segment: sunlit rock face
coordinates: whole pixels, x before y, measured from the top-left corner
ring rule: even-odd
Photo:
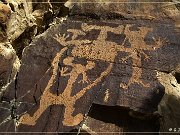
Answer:
[[[179,40],[180,33],[178,30],[176,19],[167,14],[163,6],[158,3],[130,3],[127,1],[100,1],[93,1],[90,3],[87,1],[70,1],[64,5],[71,8],[69,15],[66,20],[59,22],[59,24],[52,24],[51,27],[42,34],[38,35],[23,51],[21,65],[19,72],[16,76],[15,80],[8,85],[2,95],[2,111],[3,117],[0,126],[0,131],[35,132],[66,132],[75,131],[72,129],[82,129],[92,133],[106,131],[110,130],[116,132],[126,131],[137,132],[155,132],[159,131],[158,114],[158,106],[165,92],[166,83],[161,78],[164,74],[176,70],[180,62],[180,38]],[[173,9],[175,13],[176,5],[171,5]],[[101,117],[100,113],[104,117],[110,117],[109,120]],[[36,17],[37,19],[39,11],[35,11]],[[10,59],[11,54],[5,56]],[[103,110],[107,113],[102,114]],[[162,109],[162,114],[165,115]],[[143,124],[140,128],[140,123]],[[124,117],[116,115],[119,114]]]
[[[160,81],[165,87],[165,92],[166,92],[159,106],[159,111],[162,116],[163,116],[161,119],[161,126],[160,130],[161,132],[165,131],[169,132],[168,131],[174,132],[178,131],[178,127],[180,126],[179,114],[180,110],[179,109],[180,105],[179,101],[180,97],[180,82],[179,73],[180,73],[179,66],[175,69],[175,70],[170,73],[159,73],[158,77]]]
[[[1,43],[0,46],[0,78],[1,76],[0,82],[0,86],[1,88],[4,87],[14,79],[17,72],[19,68],[20,64],[18,59],[13,48],[12,47],[9,43]],[[1,96],[3,91],[1,89]]]
[[[0,42],[3,42],[7,39],[6,26],[10,17],[11,13],[10,7],[5,4],[4,5],[1,1],[0,4]]]

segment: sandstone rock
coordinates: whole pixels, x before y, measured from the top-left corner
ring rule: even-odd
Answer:
[[[13,80],[14,80],[16,74],[19,68],[20,64],[15,52],[11,45],[8,43],[1,43],[0,46],[0,79],[1,77],[0,82],[0,87],[1,89],[4,85],[4,87]],[[0,94],[2,94],[2,91],[0,91]]]
[[[177,68],[180,62],[180,52],[179,39],[180,33],[177,29],[176,22],[170,17],[159,10],[162,5],[136,3],[132,4],[128,3],[124,4],[115,4],[106,0],[104,3],[85,3],[75,4],[68,18],[59,24],[54,25],[42,34],[37,36],[30,45],[27,46],[23,51],[21,68],[15,80],[7,86],[2,96],[2,103],[0,103],[1,110],[3,117],[0,126],[0,131],[33,132],[68,132],[74,129],[80,129],[87,130],[87,127],[96,132],[104,130],[111,129],[118,132],[125,129],[124,124],[128,127],[129,131],[158,131],[158,118],[154,114],[161,99],[164,94],[164,86],[163,79],[159,79],[159,72],[161,74],[173,71]],[[109,107],[124,107],[128,110],[124,112],[127,118],[122,125],[114,124],[108,124],[101,119],[95,118],[90,114],[94,104]],[[36,10],[33,15],[41,21],[35,23],[43,24],[41,18],[45,14],[40,14],[41,12]],[[177,84],[177,81],[172,81],[173,86]],[[52,16],[52,12],[48,10],[48,15]],[[137,126],[143,123],[143,129]],[[153,117],[145,121],[145,117]],[[162,111],[162,115],[167,115]],[[67,7],[72,4],[66,4]],[[145,12],[144,16],[141,12]],[[136,118],[133,117],[137,114]]]
[[[27,2],[26,0],[20,1],[12,0],[8,0],[7,2],[12,5],[11,6],[13,11],[12,10],[11,18],[8,24],[7,31],[9,41],[11,42],[18,38],[26,29],[26,28],[31,27],[34,25],[35,25],[33,16],[32,15],[32,8],[31,4],[28,4],[28,2],[32,2],[28,0]]]
[[[6,5],[2,3],[0,3],[0,16],[1,20],[0,18],[0,23],[6,23],[10,16],[10,8]]]
[[[94,104],[93,105],[90,110],[80,130],[80,133],[85,131],[91,134],[98,134],[102,133],[115,134],[127,134],[124,132],[133,132],[135,135],[135,132],[158,132],[159,129],[158,120],[156,117],[152,118],[148,117],[147,118],[142,120],[143,119],[134,118],[129,115],[129,111],[131,111],[127,108],[124,108],[115,106],[111,107]]]
[[[6,40],[7,38],[6,29],[6,25],[9,19],[11,12],[10,8],[6,5],[0,2],[0,42],[2,42]]]
[[[18,102],[26,104],[22,110],[18,109],[17,115],[20,115],[19,123],[17,127],[18,131],[41,131],[42,126],[45,131],[51,130],[47,127],[53,127],[52,131],[69,131],[79,124],[83,119],[83,115],[87,114],[92,103],[113,106],[124,106],[143,113],[152,113],[157,110],[157,106],[163,95],[163,87],[156,77],[156,71],[162,71],[166,72],[175,69],[180,60],[175,57],[179,56],[178,36],[177,32],[173,32],[173,24],[167,27],[166,23],[154,23],[143,22],[139,23],[131,22],[119,22],[114,23],[110,21],[105,22],[97,21],[87,23],[80,21],[74,21],[69,18],[61,24],[53,27],[39,37],[28,47],[23,51],[22,65],[17,80],[17,98]],[[160,30],[169,31],[165,33],[159,33]],[[53,118],[53,122],[46,122]],[[59,123],[59,125],[53,125],[53,123]],[[49,120],[44,118],[49,116]],[[60,115],[59,111],[63,112]],[[24,113],[28,110],[27,114]]]
[[[179,110],[180,106],[179,102],[180,96],[180,85],[178,81],[180,80],[176,79],[174,75],[180,72],[175,71],[174,70],[175,74],[171,73],[167,74],[168,73],[159,73],[158,77],[160,81],[165,87],[165,91],[166,93],[161,102],[159,106],[159,110],[162,116],[163,116],[161,120],[161,126],[160,131],[165,132],[171,131],[173,132],[175,131],[176,133],[179,129],[178,128],[180,125],[180,114],[179,116],[180,108]]]
[[[170,18],[176,21],[179,19],[180,14],[176,6],[177,3],[173,3],[172,1],[168,0],[165,1],[167,2],[161,1],[151,0],[146,1],[142,0],[130,0],[132,1],[126,0],[105,0],[101,1],[97,0],[91,0],[90,2],[87,0],[71,0],[66,3],[66,5],[70,7],[74,6],[72,11],[71,14],[79,16],[79,15],[91,17],[95,17],[95,19],[100,18],[105,19],[137,19],[158,20]]]
[[[30,43],[35,36],[36,35],[43,33],[45,30],[49,28],[55,17],[62,17],[61,15],[64,10],[62,10],[63,6],[62,2],[58,7],[54,7],[54,3],[55,5],[58,4],[53,2],[55,1],[41,0],[43,1],[31,0],[26,0],[20,1],[8,0],[7,3],[11,8],[12,12],[10,20],[7,26],[7,31],[8,39],[11,43],[13,47],[16,51],[19,58],[21,59],[23,49],[30,44]]]

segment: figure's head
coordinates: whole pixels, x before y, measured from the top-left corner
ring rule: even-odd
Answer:
[[[87,61],[87,63],[86,68],[89,69],[93,69],[95,67],[95,63],[91,61]]]
[[[74,58],[72,57],[68,57],[64,59],[63,62],[65,65],[72,65],[73,63]]]

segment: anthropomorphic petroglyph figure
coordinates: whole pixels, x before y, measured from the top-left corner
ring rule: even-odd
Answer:
[[[67,30],[67,33],[69,32],[73,34],[70,40],[67,34],[60,35],[57,34],[55,38],[64,48],[59,51],[53,60],[52,64],[52,68],[53,72],[51,77],[40,99],[40,104],[38,110],[31,116],[27,114],[21,116],[19,122],[22,124],[31,125],[35,125],[38,119],[47,108],[52,105],[64,105],[65,110],[64,115],[63,125],[68,126],[73,126],[77,125],[82,121],[84,116],[80,113],[72,117],[74,110],[74,106],[77,100],[81,98],[85,93],[99,83],[105,77],[109,74],[113,66],[113,64],[118,53],[119,52],[124,52],[128,53],[128,57],[119,60],[125,62],[128,58],[132,58],[132,65],[133,71],[132,75],[127,84],[120,84],[120,87],[126,89],[132,84],[137,83],[149,88],[150,84],[147,84],[140,79],[142,74],[142,68],[137,68],[141,67],[141,57],[145,55],[146,59],[150,58],[143,52],[146,50],[153,51],[160,47],[164,44],[160,40],[156,42],[156,44],[152,46],[147,46],[144,40],[145,35],[152,29],[141,27],[137,34],[129,31],[129,26],[125,26],[121,25],[117,27],[103,26],[92,25],[82,24],[82,30],[70,29]],[[55,82],[58,71],[58,63],[62,60],[62,56],[69,47],[70,46],[74,46],[71,52],[71,56],[66,57],[63,61],[64,67],[60,70],[61,76],[69,76],[66,88],[64,90],[61,95],[53,95],[50,91]],[[91,82],[88,82],[88,77],[86,73],[88,70],[92,70],[95,66],[93,60],[97,60],[109,62],[109,66],[102,72],[98,78]],[[108,35],[108,31],[118,34],[122,33],[126,35],[126,37],[121,45],[117,45],[116,43],[106,40]],[[88,31],[93,29],[101,30],[97,40],[92,41],[84,39],[82,40],[77,40],[78,35],[85,36]],[[71,97],[73,83],[75,83],[79,75],[83,76],[82,82],[87,84],[87,86],[79,91],[79,92],[72,96]],[[88,59],[86,65],[84,66],[80,64],[76,64],[72,61],[74,61],[74,57],[84,58]],[[132,47],[126,48],[124,45],[127,38],[130,42]],[[72,70],[68,73],[68,68],[65,66],[71,66]],[[133,67],[136,64],[138,67]]]
[[[97,39],[93,41],[84,40],[83,42],[86,43],[90,43],[91,45],[87,44],[79,45],[79,42],[72,41],[70,41],[70,43],[72,42],[76,45],[72,51],[72,55],[76,57],[83,57],[91,59],[100,60],[110,62],[114,62],[116,56],[118,52],[124,52],[129,53],[127,57],[121,59],[120,61],[125,62],[130,58],[132,58],[132,64],[133,72],[131,77],[127,83],[121,83],[120,86],[121,88],[126,89],[132,84],[136,83],[141,85],[144,87],[150,87],[150,84],[149,84],[145,82],[141,79],[142,71],[142,67],[141,69],[142,63],[142,57],[145,57],[144,61],[149,59],[149,56],[143,51],[154,51],[161,47],[166,41],[160,38],[157,39],[153,38],[155,45],[147,45],[144,39],[147,34],[152,31],[152,28],[142,27],[140,27],[138,33],[136,32],[138,31],[130,31],[130,27],[133,25],[125,25],[127,26],[119,25],[118,27],[102,26],[91,25],[83,24],[82,26],[82,30],[86,32],[87,32],[93,29],[100,30],[100,32]],[[107,41],[108,34],[106,33],[111,32],[112,32],[116,34],[122,34],[126,35],[126,37],[121,45],[117,45],[116,43],[109,41]],[[84,35],[84,33],[74,30],[69,30],[67,31],[71,32],[76,35],[77,34]],[[127,48],[124,46],[125,42],[128,39],[131,44],[131,47]],[[74,40],[76,36],[75,35]]]
[[[61,72],[61,76],[67,76],[69,75],[74,77],[72,78],[76,78],[75,80],[77,79],[78,75],[82,74],[83,76],[82,82],[84,83],[88,83],[88,78],[86,74],[86,71],[93,69],[95,67],[95,63],[91,61],[87,61],[87,65],[85,66],[84,66],[80,64],[75,64],[73,63],[74,57],[68,57],[63,60],[64,65],[71,66],[72,68],[72,69],[71,73],[67,73],[65,72],[69,69],[65,67],[63,68],[62,68]],[[70,78],[69,80],[74,80]]]
[[[131,31],[128,29],[132,26],[131,25],[127,25],[125,29],[124,34],[128,37],[130,44],[131,42],[131,47],[130,49],[126,49],[125,52],[129,52],[127,53],[131,54],[124,58],[122,58],[122,61],[125,62],[130,58],[132,58],[132,66],[133,70],[132,75],[128,82],[126,83],[124,83],[124,82],[120,84],[120,87],[127,90],[130,85],[135,83],[140,84],[144,87],[148,88],[149,86],[150,88],[150,84],[146,83],[142,80],[141,81],[142,71],[142,57],[145,57],[144,60],[149,60],[149,56],[143,51],[154,51],[161,47],[167,42],[166,39],[157,38],[156,40],[153,36],[153,39],[155,43],[154,45],[147,45],[144,39],[147,34],[147,33],[152,31],[152,28],[140,27],[138,33],[138,35],[136,31]]]
[[[86,66],[84,66],[80,64],[74,64],[73,62],[74,58],[72,57],[68,57],[63,60],[63,64],[72,67],[72,71],[69,73],[64,73],[68,70],[64,67],[61,71],[61,75],[64,76],[70,76],[69,81],[68,79],[67,85],[63,92],[63,93],[58,96],[51,93],[50,90],[53,84],[58,73],[57,74],[58,68],[58,63],[61,58],[62,54],[67,50],[67,47],[65,47],[57,54],[52,63],[53,69],[53,74],[50,79],[47,86],[44,91],[42,97],[41,95],[40,104],[38,110],[31,117],[28,113],[20,117],[19,123],[22,124],[31,125],[35,125],[38,119],[47,108],[51,105],[64,105],[65,107],[64,119],[63,124],[67,126],[73,126],[77,125],[82,121],[84,116],[80,113],[75,116],[71,116],[74,111],[74,105],[76,101],[80,98],[89,90],[100,82],[104,76],[108,75],[112,68],[112,64],[109,65],[107,69],[103,72],[101,73],[100,77],[95,80],[90,84],[79,92],[73,96],[71,96],[72,91],[72,87],[76,80],[78,76],[82,74],[83,76],[83,81],[87,82],[87,78],[86,71],[93,69],[95,67],[95,63],[91,61],[88,61]]]

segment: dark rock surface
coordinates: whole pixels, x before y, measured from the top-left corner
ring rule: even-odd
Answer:
[[[165,92],[165,85],[159,78],[159,73],[168,73],[174,71],[180,63],[180,38],[180,33],[176,20],[177,16],[165,15],[166,11],[159,13],[155,7],[160,5],[136,3],[133,5],[127,3],[117,4],[112,3],[108,4],[106,3],[92,3],[76,4],[72,9],[68,18],[58,24],[52,26],[42,34],[35,37],[33,41],[23,50],[20,70],[14,81],[9,84],[1,96],[0,111],[2,115],[0,126],[0,132],[9,132],[13,131],[22,132],[69,132],[75,129],[82,129],[88,132],[100,132],[104,131],[117,132],[125,131],[134,132],[159,132],[158,115],[154,114],[158,109],[158,106]],[[94,115],[93,110],[93,105],[103,106],[105,111],[106,107],[111,107],[118,110],[116,113],[107,113],[103,118],[109,115],[115,115],[113,119],[117,119],[123,123],[119,123],[105,120],[102,120],[100,115]],[[58,12],[55,6],[53,12]],[[143,127],[137,125],[143,122]],[[118,114],[125,117],[116,117]],[[139,13],[144,10],[145,14]],[[127,10],[131,7],[131,11]],[[121,114],[117,112],[121,110]]]

